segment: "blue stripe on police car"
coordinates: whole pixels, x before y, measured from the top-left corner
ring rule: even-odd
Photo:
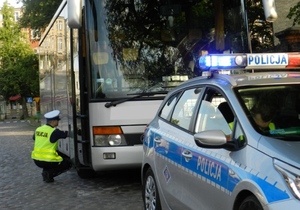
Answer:
[[[199,180],[205,180],[209,183],[214,183],[215,188],[222,190],[227,194],[231,195],[237,185],[243,180],[252,180],[252,182],[257,184],[264,194],[268,202],[270,203],[283,200],[290,198],[288,194],[284,189],[280,187],[276,181],[272,180],[265,176],[257,172],[244,166],[243,167],[237,163],[233,161],[225,161],[224,158],[216,160],[212,154],[209,155],[205,153],[206,149],[197,150],[197,152],[192,148],[187,148],[187,145],[183,145],[178,142],[170,141],[171,136],[169,135],[159,134],[155,132],[151,132],[148,140],[150,141],[148,145],[144,143],[144,145],[150,147],[154,147],[156,154],[157,155],[167,160],[168,162],[177,166],[179,171],[181,169],[187,170],[198,175]],[[192,158],[189,163],[182,161],[180,157],[181,151],[181,147],[194,151],[192,154]],[[168,147],[158,145],[154,146],[153,141],[156,135],[165,137],[164,140],[168,142]],[[168,149],[172,150],[169,152],[167,152]],[[169,174],[170,178],[173,174]]]

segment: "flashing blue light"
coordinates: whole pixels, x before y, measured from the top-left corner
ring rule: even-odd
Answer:
[[[241,67],[245,67],[246,58],[245,57],[240,55],[226,54],[216,54],[214,55],[207,55],[200,57],[199,61],[200,67],[200,68],[204,70],[215,69],[225,69]]]
[[[212,56],[212,66],[218,66],[227,67],[232,66],[232,61],[231,56]]]
[[[203,71],[216,70],[240,69],[271,69],[300,68],[300,53],[252,53],[250,54],[208,54],[200,57],[199,62],[200,67]]]

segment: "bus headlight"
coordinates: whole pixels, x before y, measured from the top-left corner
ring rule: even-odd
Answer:
[[[109,145],[113,146],[120,145],[121,145],[122,141],[122,139],[121,135],[111,135],[108,137],[108,141]]]
[[[94,145],[97,146],[108,146],[107,141],[107,136],[105,135],[96,135],[94,138]]]
[[[287,164],[277,160],[274,160],[274,165],[275,167],[280,173],[283,177],[287,185],[290,189],[295,197],[299,200],[300,200],[300,170]]]
[[[110,126],[106,127],[96,126],[94,128],[93,126],[94,142],[94,146],[118,146],[127,145],[126,141],[121,128],[117,126]]]
[[[126,145],[125,137],[122,135],[95,135],[94,138],[94,146],[117,146]]]

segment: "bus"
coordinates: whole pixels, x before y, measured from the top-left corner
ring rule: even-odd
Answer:
[[[80,177],[85,178],[92,176],[95,172],[140,167],[142,160],[142,136],[145,128],[155,115],[160,104],[169,90],[187,80],[201,75],[202,71],[197,62],[200,56],[208,52],[213,53],[249,52],[247,18],[243,1],[237,0],[225,0],[219,1],[201,0],[63,0],[57,11],[43,33],[39,44],[40,106],[42,115],[49,111],[56,109],[61,111],[60,129],[70,130],[72,137],[59,141],[59,152],[63,155],[70,157]]]

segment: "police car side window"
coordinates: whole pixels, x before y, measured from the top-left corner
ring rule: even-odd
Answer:
[[[168,101],[165,104],[160,113],[160,117],[165,118],[163,119],[168,119],[169,115],[170,115],[172,110],[176,103],[180,94],[181,93],[178,93],[170,97]]]
[[[231,135],[232,132],[226,120],[223,115],[217,107],[216,105],[208,101],[203,100],[201,103],[199,112],[197,117],[195,129],[195,133],[208,130],[221,130],[227,135]]]
[[[195,106],[200,92],[198,87],[198,89],[194,89],[186,90],[182,95],[175,107],[171,119],[171,123],[175,124],[183,128],[188,129],[190,124],[192,115],[195,110],[194,108]]]
[[[239,140],[244,140],[245,136],[244,138],[244,132],[243,134],[240,124],[241,123],[237,123],[235,132],[234,139]]]

